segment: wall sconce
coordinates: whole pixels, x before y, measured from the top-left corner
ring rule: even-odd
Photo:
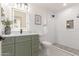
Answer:
[[[54,15],[50,15],[54,18],[56,16]]]

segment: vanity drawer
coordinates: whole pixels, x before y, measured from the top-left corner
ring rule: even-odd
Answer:
[[[2,41],[2,45],[13,44],[15,39],[15,37],[3,37],[6,38]]]
[[[38,46],[39,44],[39,40],[38,39],[34,39],[33,41],[32,39],[32,45]]]
[[[39,38],[39,35],[31,35],[33,40],[33,38]]]
[[[15,42],[20,42],[24,41],[31,40],[31,36],[19,36],[18,38],[17,36]]]
[[[37,35],[33,35],[32,38],[32,46],[39,46],[39,41],[40,43],[39,39],[39,36]]]

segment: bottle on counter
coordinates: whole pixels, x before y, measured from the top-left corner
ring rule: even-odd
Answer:
[[[20,30],[20,34],[22,34],[23,30],[21,28]]]

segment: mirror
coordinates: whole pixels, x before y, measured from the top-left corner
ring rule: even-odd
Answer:
[[[11,19],[13,22],[13,23],[11,27],[12,31],[20,31],[21,28],[23,31],[27,31],[26,24],[27,21],[26,20],[27,16],[26,18],[27,8],[27,4],[25,3],[9,3],[7,4],[1,4],[2,9],[1,12],[2,12],[1,17],[3,19],[6,17],[8,17],[10,21]],[[4,18],[4,16],[5,16],[5,17]]]
[[[14,9],[14,28],[18,30],[22,29],[23,30],[25,31],[26,29],[26,13],[18,10],[16,9]]]

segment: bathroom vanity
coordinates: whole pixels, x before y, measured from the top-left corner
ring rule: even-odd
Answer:
[[[5,31],[4,30],[4,25],[3,27],[1,22],[0,20],[0,32],[1,36],[5,39],[3,40],[1,40],[0,43],[0,55],[5,56],[31,56],[36,55],[34,56],[38,55],[39,51],[39,35],[34,33],[25,33],[26,32],[30,30],[27,30],[29,26],[28,25],[29,21],[28,23],[29,19],[28,16],[29,18],[29,14],[27,13],[28,11],[27,12],[27,7],[24,7],[25,4],[23,3],[19,9],[18,5],[15,3],[10,3],[12,4],[3,5],[5,4],[0,4],[0,10],[1,11],[0,13],[1,17],[0,15],[0,19],[2,20],[5,19],[6,21],[7,18],[6,17],[8,17],[10,18],[8,19],[12,21],[11,29],[11,33],[14,33],[9,35],[4,35]],[[21,28],[24,32],[24,33],[25,34],[21,34],[19,33],[18,35],[18,30],[19,32]],[[1,10],[5,10],[3,11],[2,12]],[[7,14],[6,12],[7,10]],[[5,18],[5,14],[6,16]],[[20,6],[20,3],[19,4]]]
[[[4,56],[35,56],[39,54],[39,35],[37,34],[26,34],[28,35],[24,34],[20,34],[18,35],[14,36],[16,35],[4,35],[3,34],[4,40],[2,40],[1,45],[1,55]]]

